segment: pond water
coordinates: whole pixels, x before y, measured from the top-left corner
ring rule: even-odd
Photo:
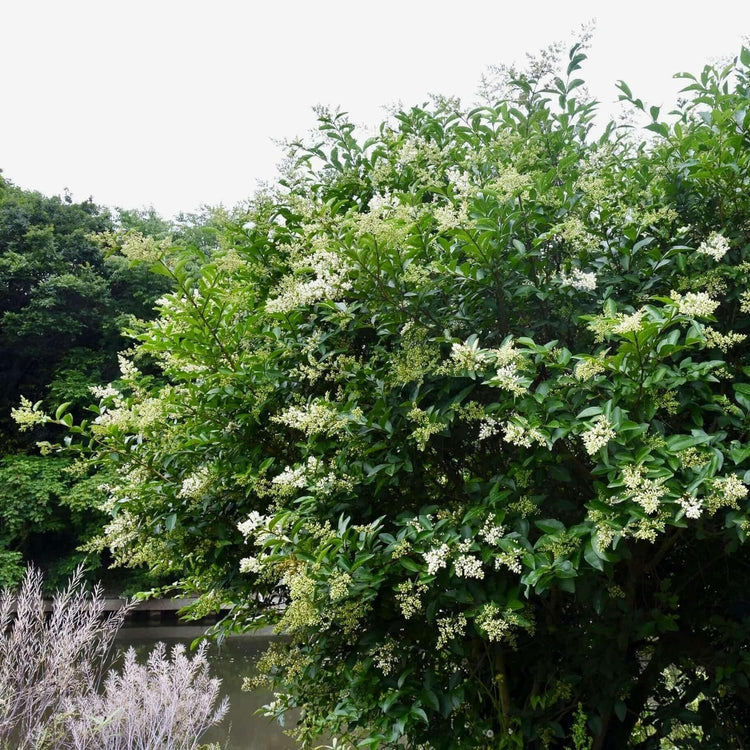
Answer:
[[[254,713],[258,708],[271,700],[271,696],[263,691],[244,692],[240,689],[244,678],[253,675],[255,662],[271,642],[271,637],[257,636],[235,636],[227,639],[220,648],[211,643],[208,653],[212,676],[222,679],[221,695],[228,695],[231,703],[230,711],[219,726],[212,728],[201,741],[208,742],[219,742],[224,750],[293,750],[296,746],[277,723]],[[118,635],[115,648],[122,651],[133,645],[142,660],[158,641],[162,641],[169,647],[182,642],[189,648],[191,642],[203,633],[203,628],[191,626],[155,626],[125,626]]]

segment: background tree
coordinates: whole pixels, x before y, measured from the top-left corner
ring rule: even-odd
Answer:
[[[51,586],[65,579],[83,556],[74,549],[101,529],[105,516],[97,509],[106,496],[96,488],[109,479],[104,473],[95,478],[71,474],[71,459],[57,456],[39,456],[35,444],[17,430],[9,414],[21,397],[51,406],[67,401],[78,418],[82,407],[91,401],[93,385],[116,378],[119,372],[117,354],[131,343],[121,332],[135,320],[152,318],[155,300],[171,288],[169,280],[153,274],[127,256],[150,242],[195,244],[208,253],[217,245],[215,225],[221,213],[210,209],[169,222],[159,217],[153,209],[138,211],[118,210],[114,216],[89,200],[76,204],[68,194],[62,199],[20,189],[0,177],[0,436],[3,442],[0,471],[3,493],[0,503],[0,581],[6,585],[21,578],[25,562],[33,561],[48,569]],[[33,441],[58,433],[36,434]]]

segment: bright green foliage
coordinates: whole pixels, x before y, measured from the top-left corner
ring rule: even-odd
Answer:
[[[70,471],[72,462],[65,458],[19,454],[12,454],[0,458],[0,486],[3,490],[0,505],[0,579],[7,586],[20,582],[25,570],[25,560],[33,559],[50,570],[49,576],[54,584],[70,575],[70,570],[84,558],[75,548],[95,535],[102,527],[105,517],[98,509],[103,499],[99,486],[104,480],[103,475],[81,478]]]
[[[161,317],[140,332],[137,359],[123,363],[123,380],[104,393],[92,423],[72,427],[96,461],[118,469],[107,536],[118,557],[185,573],[185,586],[208,592],[201,606],[236,601],[226,628],[240,630],[272,621],[292,639],[268,653],[259,665],[278,694],[270,712],[301,707],[299,736],[308,743],[328,731],[348,746],[459,748],[607,747],[657,747],[671,735],[680,747],[731,747],[748,742],[750,599],[747,594],[750,376],[750,189],[748,55],[722,72],[708,68],[689,87],[694,97],[667,120],[651,109],[653,139],[644,143],[628,130],[611,126],[597,139],[590,134],[594,105],[580,96],[582,52],[574,48],[560,78],[543,66],[510,82],[492,105],[466,113],[450,100],[399,113],[364,144],[341,114],[320,113],[320,142],[296,148],[297,165],[223,238],[225,253],[204,266],[197,255],[148,255],[153,269],[174,279],[177,289],[160,303]],[[160,363],[167,385],[140,374],[139,361]],[[17,415],[28,423],[47,418],[27,408]]]

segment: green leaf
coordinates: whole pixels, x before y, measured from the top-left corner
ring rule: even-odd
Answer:
[[[423,568],[409,558],[403,557],[399,558],[399,562],[402,567],[411,572],[418,573],[422,572]]]
[[[585,409],[576,415],[576,419],[585,419],[592,416],[598,415],[602,413],[602,408],[598,406],[593,406]]]
[[[592,567],[603,572],[604,568],[601,558],[593,545],[591,540],[588,540],[584,550],[584,558]]]
[[[70,402],[61,403],[57,408],[55,412],[55,419],[59,421],[63,413],[67,411],[70,406]]]
[[[431,708],[436,711],[440,711],[440,703],[437,694],[433,691],[429,689],[424,689],[420,694],[421,700],[425,703]]]
[[[624,702],[618,699],[614,704],[613,708],[615,713],[617,717],[621,722],[624,721],[627,714],[627,708]]]
[[[547,534],[553,534],[565,531],[565,525],[557,519],[545,519],[543,520],[535,521],[536,526]]]
[[[385,713],[387,713],[400,697],[400,691],[390,691],[383,700],[379,703],[381,710]]]
[[[750,411],[750,384],[740,383],[734,383],[733,387],[735,394],[735,398],[740,405],[747,411]]]

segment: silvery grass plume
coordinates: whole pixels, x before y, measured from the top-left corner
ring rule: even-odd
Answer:
[[[133,647],[126,652],[122,672],[110,671],[105,681],[103,695],[92,692],[81,694],[66,703],[66,727],[70,735],[72,750],[195,750],[200,739],[209,727],[220,722],[230,707],[226,697],[214,708],[219,695],[220,679],[210,678],[205,654],[206,644],[202,643],[192,659],[186,655],[184,645],[174,646],[168,656],[164,643],[158,643],[149,656],[146,665],[138,664]]]
[[[61,713],[64,703],[95,692],[99,685],[107,658],[116,634],[133,604],[128,604],[116,612],[105,616],[105,600],[101,586],[96,585],[90,593],[85,586],[82,566],[76,570],[65,589],[54,595],[51,616],[45,616],[41,571],[29,566],[18,592],[7,589],[0,592],[0,748],[27,750],[49,747],[59,747],[62,740]]]

